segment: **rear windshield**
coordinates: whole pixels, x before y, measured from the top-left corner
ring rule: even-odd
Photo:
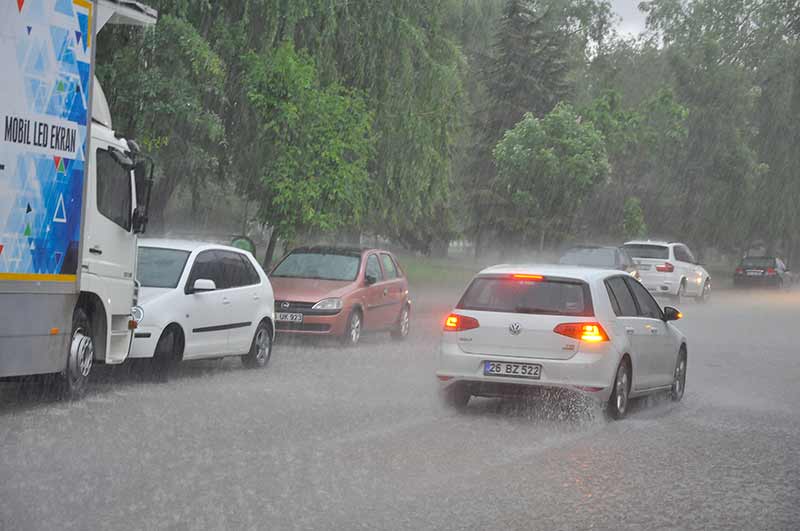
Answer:
[[[294,252],[287,256],[273,271],[270,277],[284,277],[344,281],[354,281],[358,274],[360,263],[360,256],[347,254],[332,254],[316,252]]]
[[[775,263],[774,258],[768,257],[747,257],[742,260],[742,267],[754,267],[761,268],[774,267]]]
[[[617,264],[616,253],[616,249],[600,248],[576,248],[568,251],[560,258],[559,263],[565,265],[569,265],[604,268],[615,268]]]
[[[633,244],[631,245],[625,245],[624,248],[628,251],[629,255],[635,258],[656,259],[669,259],[669,247],[658,245],[651,245]]]
[[[179,281],[185,265],[190,253],[187,251],[163,248],[141,247],[138,250],[137,277],[142,287],[163,288],[175,288]]]
[[[477,277],[471,283],[458,305],[457,309],[484,311],[552,315],[593,316],[593,309],[588,285],[580,281],[558,280],[519,280],[506,277]]]

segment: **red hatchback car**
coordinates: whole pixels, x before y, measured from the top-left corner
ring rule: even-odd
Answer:
[[[356,345],[364,332],[389,331],[394,339],[404,339],[409,333],[411,303],[407,279],[396,258],[386,250],[337,247],[302,247],[294,250],[283,258],[269,275],[274,292],[276,331],[282,333],[337,336],[348,345]]]

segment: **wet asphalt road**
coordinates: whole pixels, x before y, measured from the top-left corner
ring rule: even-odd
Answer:
[[[687,391],[681,404],[660,400],[637,401],[626,420],[608,423],[600,412],[534,401],[474,399],[463,415],[440,407],[433,375],[439,322],[453,295],[423,294],[414,317],[412,339],[399,345],[383,337],[370,337],[358,348],[344,351],[329,343],[278,344],[267,370],[245,370],[237,360],[185,363],[176,379],[166,384],[141,381],[124,370],[100,370],[87,398],[78,403],[58,403],[26,395],[17,384],[0,384],[0,530],[98,529],[710,529],[799,529],[800,517],[800,291],[788,294],[719,294],[708,307],[687,303],[680,326],[690,340]]]

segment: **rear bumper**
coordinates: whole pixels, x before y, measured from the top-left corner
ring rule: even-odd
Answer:
[[[781,277],[777,276],[765,276],[767,275],[757,276],[735,275],[733,278],[733,282],[735,286],[750,286],[773,287],[779,286],[781,283]]]
[[[677,295],[680,287],[680,280],[666,275],[663,276],[651,274],[642,277],[640,281],[648,290],[652,295],[664,295],[673,296]]]
[[[564,360],[471,354],[464,353],[457,344],[442,343],[439,355],[439,362],[436,374],[442,388],[455,384],[468,384],[473,395],[492,396],[512,394],[525,387],[538,388],[563,388],[580,392],[600,401],[607,401],[611,393],[611,385],[620,357],[610,351],[602,354],[579,352],[570,359]],[[494,361],[528,363],[541,365],[541,379],[535,380],[483,375],[483,361]]]

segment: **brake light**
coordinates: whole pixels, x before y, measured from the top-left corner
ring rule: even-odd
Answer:
[[[738,268],[736,268],[735,273],[738,274],[742,274],[744,273],[744,269],[740,267]]]
[[[665,272],[670,273],[674,272],[674,265],[668,262],[664,262],[666,263],[656,266],[656,270],[659,272]]]
[[[776,274],[776,270],[773,268],[771,267],[766,269],[766,274],[769,275],[774,275]]]
[[[544,277],[540,275],[524,274],[514,274],[513,273],[512,278],[518,280],[526,280],[539,281],[543,280]]]
[[[479,323],[477,319],[471,317],[453,313],[446,318],[444,325],[444,331],[458,332],[477,328],[479,327]]]
[[[578,340],[589,342],[601,342],[608,341],[609,339],[603,327],[598,323],[587,322],[585,323],[563,323],[556,326],[553,331],[558,334]]]

